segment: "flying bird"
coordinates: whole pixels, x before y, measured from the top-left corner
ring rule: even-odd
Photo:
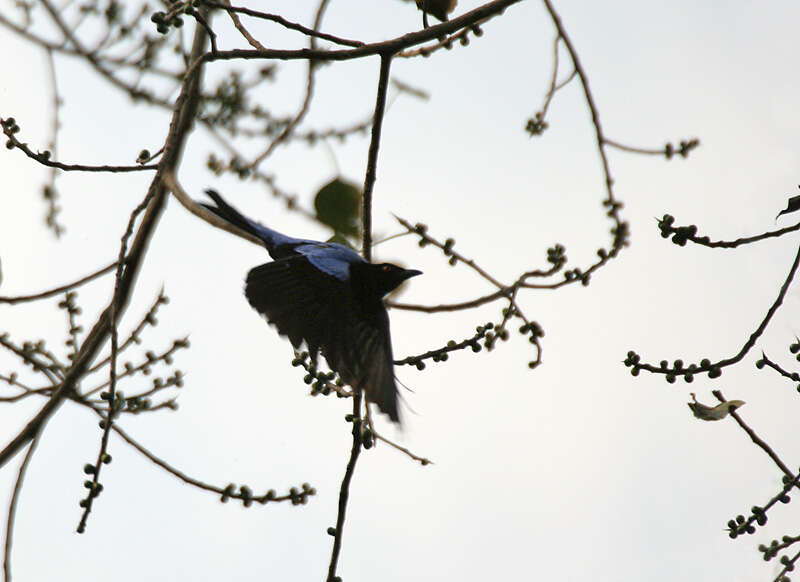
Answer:
[[[363,391],[368,401],[374,403],[396,423],[399,418],[388,315],[382,298],[406,280],[422,273],[417,270],[405,269],[390,263],[373,264],[366,261],[357,253],[344,245],[290,237],[262,225],[244,216],[231,206],[215,190],[205,190],[216,205],[202,204],[211,212],[235,226],[261,240],[274,261],[252,268],[246,278],[245,295],[251,306],[277,328],[279,334],[287,336],[296,349],[305,341],[313,362],[321,351],[330,368],[354,389]]]

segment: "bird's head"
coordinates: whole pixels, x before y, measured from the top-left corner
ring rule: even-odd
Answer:
[[[403,282],[412,277],[422,274],[420,270],[406,269],[390,263],[383,263],[379,264],[369,264],[370,273],[369,277],[371,286],[381,298],[396,288]]]

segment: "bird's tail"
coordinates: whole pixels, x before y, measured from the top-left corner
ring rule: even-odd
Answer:
[[[226,202],[215,190],[207,189],[206,194],[215,202],[216,206],[208,204],[201,204],[207,209],[238,228],[262,240],[270,255],[275,259],[283,258],[289,256],[291,249],[301,244],[315,242],[303,239],[299,239],[287,236],[248,218]]]
[[[387,414],[392,421],[399,424],[400,418],[398,407],[398,398],[397,389],[393,381],[391,385],[387,384],[376,386],[371,386],[367,388],[367,400],[374,402],[383,413]]]
[[[367,400],[377,405],[381,412],[387,414],[392,421],[399,424],[400,418],[398,407],[398,392],[394,378],[391,348],[377,354],[365,372],[361,385],[365,392]]]
[[[244,216],[231,206],[213,189],[208,189],[204,191],[214,202],[216,206],[203,203],[201,205],[216,215],[242,230],[267,242],[264,237],[266,228],[252,221]]]

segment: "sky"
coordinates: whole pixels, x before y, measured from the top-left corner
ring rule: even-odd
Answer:
[[[339,570],[343,580],[693,580],[772,581],[780,566],[763,561],[756,545],[796,533],[797,503],[777,507],[757,534],[730,541],[724,530],[729,519],[769,500],[780,488],[780,471],[730,418],[715,423],[696,420],[686,405],[690,392],[709,405],[715,389],[747,403],[739,413],[793,469],[800,463],[795,385],[754,366],[762,351],[792,371],[800,292],[794,285],[756,348],[720,378],[671,383],[645,373],[634,379],[621,361],[632,348],[646,361],[720,359],[737,353],[775,299],[796,252],[788,236],[729,251],[674,245],[660,236],[655,219],[668,213],[715,239],[734,239],[793,224],[793,216],[774,218],[798,186],[800,111],[797,105],[800,6],[793,2],[555,2],[589,79],[604,131],[614,141],[650,149],[696,136],[702,143],[686,160],[608,151],[616,192],[631,228],[631,245],[583,286],[526,291],[519,305],[544,328],[542,366],[529,370],[534,353],[526,339],[516,333],[490,353],[459,352],[421,371],[398,367],[405,413],[401,431],[378,415],[377,430],[435,464],[423,467],[384,444],[362,454],[353,482]],[[242,506],[180,483],[115,437],[86,534],[76,534],[86,463],[95,459],[101,435],[95,416],[66,404],[48,425],[28,471],[18,510],[12,559],[15,579],[154,580],[321,580],[327,571],[339,486],[350,447],[349,400],[309,397],[288,343],[251,310],[241,292],[247,270],[269,259],[262,249],[200,221],[172,199],[161,219],[120,331],[126,337],[163,287],[171,302],[159,309],[158,322],[126,356],[133,362],[188,335],[192,347],[176,354],[173,368],[186,373],[176,410],[122,418],[119,425],[159,456],[192,476],[217,485],[248,484],[256,493],[310,484],[318,491],[305,505]],[[554,31],[542,3],[527,0],[483,26],[483,36],[426,58],[394,62],[391,75],[430,94],[428,101],[392,93],[383,131],[374,201],[375,238],[402,232],[392,214],[420,223],[505,283],[545,263],[546,248],[562,243],[573,267],[587,265],[610,239],[601,201],[606,196],[591,121],[578,83],[572,82],[553,99],[544,136],[531,138],[522,128],[543,101],[551,75]],[[66,234],[58,241],[42,226],[45,207],[39,193],[49,174],[18,151],[0,151],[0,296],[27,294],[75,279],[114,260],[131,211],[141,200],[152,176],[63,173],[57,180]],[[56,56],[61,122],[57,158],[65,162],[131,164],[143,147],[155,151],[167,133],[168,113],[139,105],[99,80],[82,61]],[[32,149],[45,149],[51,129],[52,97],[44,54],[0,26],[0,116],[15,118]],[[325,238],[325,228],[291,212],[258,184],[210,174],[204,160],[219,147],[202,128],[194,129],[179,172],[180,183],[195,199],[212,186],[249,215],[294,237]],[[329,147],[294,144],[277,150],[261,167],[309,209],[317,189],[337,175],[362,183],[369,141],[359,136]],[[375,256],[425,271],[403,289],[398,301],[428,305],[469,299],[494,290],[465,266],[450,267],[442,254],[402,236],[375,247]],[[374,58],[323,67],[305,128],[324,128],[364,121],[374,105],[378,60]],[[499,303],[464,313],[431,315],[391,310],[394,355],[402,358],[472,336],[476,325],[499,320]],[[335,0],[324,17],[324,31],[369,42],[395,37],[420,28],[420,16],[408,2]],[[64,350],[64,315],[52,301],[0,307],[0,329],[17,340],[45,338],[53,350]],[[275,82],[259,88],[254,96],[280,114],[292,114],[303,94],[305,65],[279,62]],[[43,404],[31,400],[0,406],[0,442],[8,442]],[[110,299],[114,280],[105,278],[79,289],[86,329]],[[272,48],[299,48],[306,40],[275,26],[251,24],[250,30]],[[307,25],[314,19],[312,2],[273,2],[269,9]],[[7,506],[22,455],[0,470],[0,506]],[[253,73],[251,64],[214,63],[206,73],[210,83],[236,68]],[[219,43],[226,48],[245,46],[221,17]],[[0,374],[21,368],[9,354],[0,352]],[[153,381],[141,375],[120,388],[132,393]],[[253,155],[265,145],[247,142],[241,148]],[[456,15],[480,4],[461,0]]]

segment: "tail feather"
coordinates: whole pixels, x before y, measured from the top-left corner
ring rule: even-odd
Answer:
[[[245,217],[234,208],[227,203],[215,190],[208,189],[204,192],[214,201],[216,207],[202,202],[201,205],[216,215],[242,230],[259,238],[262,238],[262,233],[255,223]]]
[[[280,251],[280,247],[288,245],[293,246],[305,241],[289,237],[249,219],[225,201],[215,190],[208,189],[204,192],[213,200],[216,206],[203,203],[202,206],[242,230],[262,240],[270,254],[274,258],[280,258],[284,255]]]

